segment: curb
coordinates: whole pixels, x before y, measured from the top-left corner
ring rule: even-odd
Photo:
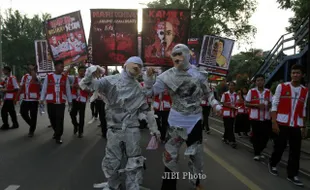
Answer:
[[[242,145],[252,150],[253,150],[253,147],[248,143],[246,143],[237,139],[236,138],[237,143]],[[308,178],[310,178],[310,171],[305,170],[301,169],[299,169],[299,172],[303,175]],[[287,162],[283,160],[281,160],[279,164],[282,166],[286,167],[287,166]],[[212,127],[209,128],[216,132],[222,135],[223,133],[224,132],[220,131],[219,130]],[[269,153],[265,152],[263,152],[263,155],[269,158],[272,156]],[[219,119],[209,117],[209,119],[211,119],[217,122],[223,123],[221,122],[223,121],[217,120]],[[307,154],[309,155],[309,153],[304,153]]]

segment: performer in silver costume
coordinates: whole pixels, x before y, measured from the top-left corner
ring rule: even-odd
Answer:
[[[165,172],[164,177],[161,190],[176,190],[177,179],[171,179],[173,175],[172,172],[178,172],[177,164],[179,155],[178,154],[180,148],[183,143],[186,142],[187,148],[184,154],[190,157],[189,166],[191,174],[201,175],[203,171],[203,153],[202,136],[203,128],[201,120],[202,114],[200,103],[202,98],[208,99],[209,102],[213,109],[218,112],[222,109],[209,87],[207,79],[207,72],[199,69],[189,63],[190,57],[190,50],[185,44],[178,44],[173,48],[171,56],[174,63],[174,67],[166,71],[157,77],[155,82],[153,75],[154,73],[152,69],[147,69],[147,75],[144,75],[145,88],[149,88],[148,95],[156,95],[162,93],[167,88],[172,100],[172,108],[171,108],[168,120],[169,124],[168,135],[168,140],[165,146],[165,150],[163,156],[163,160],[165,167]],[[193,189],[201,189],[200,180],[192,179],[191,182]],[[170,175],[170,179],[166,177]]]
[[[121,176],[122,172],[126,174],[126,180],[125,182],[127,190],[139,190],[142,188],[139,186],[142,182],[142,174],[144,167],[145,158],[141,154],[139,120],[145,119],[148,123],[150,131],[159,139],[160,133],[157,128],[154,112],[150,110],[146,101],[146,97],[141,86],[136,79],[141,73],[141,69],[143,65],[142,60],[138,57],[130,57],[124,65],[124,69],[120,74],[109,76],[96,80],[94,74],[98,72],[97,67],[95,66],[88,68],[85,77],[81,80],[80,85],[81,89],[89,88],[104,95],[104,101],[106,104],[106,117],[108,130],[107,133],[107,142],[105,156],[102,162],[102,168],[106,178],[108,179],[108,183],[95,184],[94,188],[103,188],[103,190],[119,190],[122,183]]]

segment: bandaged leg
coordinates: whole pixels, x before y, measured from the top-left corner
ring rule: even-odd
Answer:
[[[203,154],[202,135],[202,125],[201,121],[199,121],[188,136],[186,143],[188,147],[185,151],[185,156],[189,156],[189,161],[188,165],[190,170],[190,173],[193,175],[197,174],[197,176],[202,176],[203,174],[203,158],[204,152]],[[190,182],[193,188],[194,188],[200,185],[200,180],[198,179],[190,179]]]
[[[178,172],[178,165],[177,167],[179,154],[178,155],[179,150],[183,143],[187,138],[187,136],[186,129],[178,127],[170,127],[168,130],[168,136],[169,134],[168,140],[165,145],[165,148],[163,156],[163,160],[165,167],[165,174],[162,176],[174,176],[173,172]],[[177,181],[176,179],[163,179],[162,185],[161,189],[164,190],[168,189],[171,190],[175,190]]]
[[[127,163],[125,169],[124,167],[124,171],[126,174],[126,190],[139,190],[143,180],[143,174],[145,158],[141,155],[141,151],[140,142],[141,136],[139,128],[127,128],[126,130],[125,137],[126,141],[125,142],[127,159]]]
[[[122,145],[121,147],[122,141],[126,141],[125,140],[122,132],[117,130],[113,131],[110,128],[107,133],[107,142],[105,156],[103,159],[102,164],[102,169],[106,178],[107,178],[108,182],[107,182],[109,189],[117,190],[120,188],[121,182],[121,176],[120,178],[119,170],[121,166],[121,161],[123,157],[124,151]]]

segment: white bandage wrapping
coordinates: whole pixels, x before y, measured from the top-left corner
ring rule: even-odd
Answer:
[[[147,121],[149,129],[152,135],[154,135],[159,136],[160,134],[160,132],[159,132],[155,117],[154,111],[151,111],[147,112]]]

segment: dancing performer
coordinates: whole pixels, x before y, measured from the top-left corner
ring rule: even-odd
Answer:
[[[104,95],[104,100],[106,104],[106,117],[108,129],[107,134],[107,142],[105,154],[102,163],[102,169],[108,181],[107,183],[95,184],[94,187],[99,188],[103,188],[104,190],[119,189],[122,182],[121,175],[124,171],[126,175],[126,190],[139,190],[142,179],[145,158],[141,154],[140,140],[141,136],[139,126],[139,120],[143,119],[147,120],[150,131],[159,139],[160,137],[160,133],[157,128],[154,112],[149,109],[143,89],[140,85],[136,78],[140,75],[143,64],[142,60],[138,57],[132,57],[128,59],[124,65],[124,70],[119,74],[108,76],[100,79],[96,79],[98,73],[97,68],[101,68],[99,67],[93,66],[87,69],[86,75],[80,83],[80,87],[84,89],[88,88]]]
[[[210,90],[207,78],[207,72],[200,70],[189,63],[190,57],[190,50],[186,45],[178,44],[173,48],[171,56],[174,64],[174,67],[162,73],[156,79],[156,83],[154,80],[154,70],[148,69],[146,77],[144,76],[145,87],[151,89],[148,93],[154,95],[156,95],[168,90],[172,100],[172,105],[168,119],[169,125],[168,133],[169,135],[167,143],[165,145],[165,149],[163,157],[163,161],[165,166],[165,176],[169,173],[173,176],[172,172],[178,172],[177,163],[179,149],[185,141],[188,147],[184,153],[190,157],[189,165],[191,173],[200,175],[203,171],[203,155],[202,134],[203,130],[202,121],[202,110],[200,105],[202,98],[206,98],[214,110],[215,109],[218,113],[222,109],[211,90]],[[175,190],[177,181],[176,179],[167,178],[163,179],[162,190]],[[191,180],[190,181],[193,187],[198,190],[202,188],[199,179]]]

